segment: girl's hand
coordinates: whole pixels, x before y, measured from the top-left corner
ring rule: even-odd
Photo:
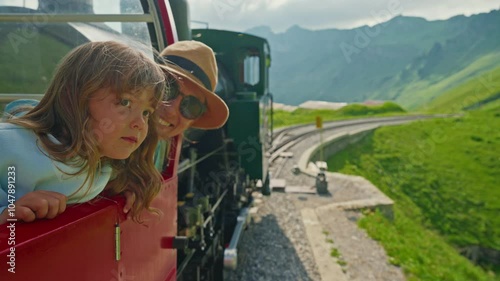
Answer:
[[[51,219],[65,211],[67,199],[65,195],[57,192],[49,191],[39,190],[37,191],[29,192],[17,200],[15,204],[15,217],[10,217],[7,208],[0,216],[0,223],[5,223],[8,218],[14,218],[26,222],[31,222],[35,220],[44,218]]]
[[[125,190],[124,195],[126,199],[125,205],[123,209],[123,212],[127,214],[129,212],[133,205],[135,201],[136,197],[134,193],[130,191],[126,191]]]

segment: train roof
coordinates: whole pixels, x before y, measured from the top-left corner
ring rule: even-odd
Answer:
[[[254,35],[246,33],[225,30],[209,29],[193,29],[192,32],[193,39],[197,40],[201,37],[205,37],[203,41],[209,41],[212,43],[208,45],[218,45],[222,43],[227,40],[231,42],[233,47],[236,42],[245,42],[245,45],[249,43],[253,45],[265,45],[269,46],[267,39]],[[227,46],[230,48],[232,46]]]

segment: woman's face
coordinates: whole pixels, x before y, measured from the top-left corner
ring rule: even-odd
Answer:
[[[188,80],[177,81],[181,94],[174,99],[167,102],[161,103],[157,109],[158,117],[159,115],[159,123],[157,126],[157,130],[160,137],[164,139],[167,139],[180,134],[184,132],[196,119],[188,119],[183,116],[180,109],[183,97],[189,95],[197,97],[201,101],[205,101],[203,94],[199,93],[198,87]]]
[[[93,94],[89,101],[89,108],[91,129],[98,142],[98,146],[101,156],[107,157],[113,159],[126,159],[140,146],[146,137],[148,132],[148,124],[149,116],[154,112],[152,92],[145,90],[138,93],[128,93],[120,94],[116,93],[109,88],[104,88]]]

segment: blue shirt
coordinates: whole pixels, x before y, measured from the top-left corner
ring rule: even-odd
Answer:
[[[68,204],[83,202],[89,201],[97,196],[104,188],[110,179],[112,172],[112,168],[108,165],[103,165],[100,170],[96,174],[93,184],[89,187],[87,182],[83,187],[82,185],[87,175],[85,172],[76,176],[68,175],[79,170],[79,169],[51,159],[41,146],[35,133],[31,130],[17,125],[6,123],[0,123],[0,214],[9,205],[8,195],[14,195],[16,200],[18,200],[27,193],[32,191],[39,190],[55,191],[68,196]],[[52,137],[53,143],[59,143],[56,139]],[[11,171],[14,171],[14,177],[8,177],[13,175]],[[9,189],[13,189],[9,194]],[[79,192],[75,193],[79,188]],[[9,181],[11,184],[9,188]]]

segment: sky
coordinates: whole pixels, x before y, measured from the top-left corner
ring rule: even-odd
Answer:
[[[456,15],[471,15],[500,9],[500,0],[187,0],[190,6],[192,28],[198,28],[205,27],[207,22],[210,28],[231,30],[240,32],[259,25],[267,25],[276,33],[283,32],[293,25],[297,25],[311,30],[334,28],[341,29],[349,29],[365,25],[371,26],[388,20],[398,15],[422,17],[429,20],[447,19]]]

